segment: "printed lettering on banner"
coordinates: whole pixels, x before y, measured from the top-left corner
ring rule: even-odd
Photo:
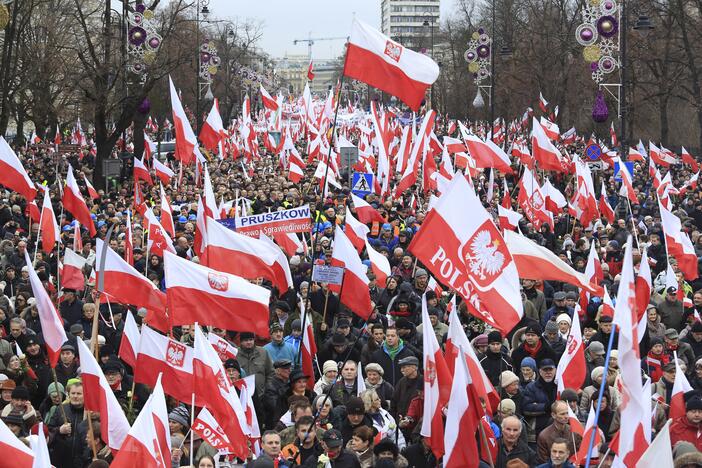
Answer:
[[[268,236],[278,233],[290,233],[307,232],[311,231],[312,227],[311,217],[309,205],[305,205],[297,208],[253,215],[238,217],[234,219],[234,230],[239,233],[258,238],[261,231]],[[231,222],[222,222],[220,223],[231,229]]]

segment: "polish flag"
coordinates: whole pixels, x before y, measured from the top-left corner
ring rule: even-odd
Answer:
[[[691,168],[692,172],[698,172],[699,170],[699,165],[698,163],[692,155],[683,147],[682,147],[681,151],[682,161],[686,164],[688,164]]]
[[[546,180],[541,188],[541,190],[545,198],[545,208],[550,211],[555,215],[559,214],[563,208],[567,205],[567,201],[564,195],[546,179]]]
[[[204,196],[203,200],[205,204],[204,207],[206,216],[208,216],[217,220],[220,218],[220,213],[218,208],[217,203],[207,165],[204,165],[204,186],[203,188]]]
[[[577,136],[575,127],[571,127],[570,129],[561,135],[561,141],[563,145],[571,145],[575,143]]]
[[[512,174],[511,162],[509,156],[497,145],[490,138],[484,141],[475,135],[466,133],[463,137],[471,157],[475,160],[477,168],[494,168],[505,174]],[[461,132],[465,128],[461,126]]]
[[[164,229],[171,237],[175,237],[175,228],[173,219],[171,206],[169,201],[164,190],[163,185],[160,185],[161,205],[160,203],[161,213],[161,217],[160,222]]]
[[[217,151],[220,143],[227,136],[218,107],[218,99],[215,98],[211,109],[207,117],[200,130],[199,139],[207,149],[213,152]]]
[[[645,323],[646,319],[645,313],[650,301],[651,294],[653,290],[652,285],[652,278],[648,256],[647,249],[643,249],[638,272],[635,281],[636,305],[637,317],[640,324],[642,318]],[[642,332],[641,336],[643,336],[644,329]]]
[[[600,261],[595,243],[591,243],[587,262],[585,267],[584,274],[585,278],[592,284],[600,284],[604,277]],[[580,307],[582,311],[585,311],[590,299],[590,293],[585,289],[580,289]]]
[[[172,325],[191,324],[197,322],[229,330],[250,331],[262,337],[269,337],[268,323],[270,290],[250,283],[241,277],[202,266],[181,258],[169,252],[164,252],[164,271],[169,318]]]
[[[261,277],[269,280],[282,292],[287,291],[293,284],[288,278],[289,264],[278,256],[279,249],[276,245],[274,250],[267,242],[232,231],[221,224],[209,218],[207,222],[207,242],[205,246],[205,255],[206,261],[202,264],[212,269],[251,280]]]
[[[435,82],[439,74],[439,67],[432,59],[425,55],[406,48],[365,23],[354,18],[352,29],[347,48],[344,70],[345,75],[363,82],[397,97],[415,111],[419,109],[425,97],[426,90]]]
[[[148,228],[147,247],[150,253],[162,257],[164,252],[176,253],[175,249],[171,238],[156,217],[151,208],[147,208],[144,214],[144,218],[148,221]]]
[[[307,247],[305,243],[299,238],[297,233],[291,232],[285,233],[274,233],[273,236],[274,241],[283,249],[287,256],[292,256],[299,252],[306,253]]]
[[[351,193],[351,196],[355,212],[358,219],[361,223],[368,224],[375,222],[382,224],[386,222],[380,213],[363,199]]]
[[[540,123],[546,134],[548,138],[552,141],[558,141],[560,134],[560,130],[558,126],[553,122],[542,116],[540,119]]]
[[[444,439],[443,408],[447,404],[452,393],[451,388],[452,378],[443,355],[435,334],[430,332],[423,335],[424,402],[421,435],[427,438],[429,447],[438,459],[444,455]],[[422,296],[422,319],[423,329],[428,331],[433,328],[429,318],[425,292]]]
[[[157,145],[149,137],[145,131],[144,134],[144,156],[146,160],[151,160],[153,155],[157,150]]]
[[[317,346],[314,338],[313,327],[311,316],[308,315],[305,328],[303,332],[301,352],[301,366],[304,373],[309,376],[307,384],[308,389],[313,390],[315,383],[313,378],[314,372],[313,360],[317,353]],[[302,310],[304,313],[304,306],[302,302],[301,305]]]
[[[315,75],[313,66],[313,62],[314,61],[310,60],[307,73],[307,78],[310,82],[311,81],[314,79]]]
[[[304,172],[302,168],[298,165],[292,161],[290,161],[288,171],[288,178],[292,183],[297,184],[302,180],[304,176]]]
[[[479,398],[485,402],[489,413],[492,414],[492,408],[496,409],[500,401],[499,395],[487,376],[473,348],[468,339],[458,316],[457,308],[453,307],[449,315],[449,326],[445,348],[445,358],[447,366],[451,375],[455,375],[460,364],[458,360],[460,356],[466,362],[473,386]]]
[[[61,278],[61,286],[64,288],[68,288],[78,290],[82,290],[85,286],[85,277],[83,273],[83,268],[87,262],[86,259],[79,255],[70,248],[66,248],[65,251],[63,261],[63,268]]]
[[[153,391],[146,403],[138,415],[127,435],[121,448],[109,466],[115,468],[132,468],[136,466],[150,468],[160,468],[170,465],[171,456],[170,431],[164,390],[162,384],[162,376],[158,375]]]
[[[629,151],[627,158],[627,161],[637,161],[644,162],[645,158],[643,154],[636,148],[630,146]]]
[[[387,278],[392,275],[390,264],[386,256],[375,250],[366,239],[366,252],[371,263],[371,269],[376,276],[376,280],[379,285],[385,285]]]
[[[369,281],[366,274],[367,268],[362,262],[357,252],[350,241],[341,228],[337,225],[335,229],[333,252],[331,263],[334,266],[344,267],[343,288],[334,285],[330,285],[331,290],[340,294],[339,300],[358,316],[366,321],[372,310],[371,301],[368,287]]]
[[[193,250],[200,259],[201,263],[207,265],[207,258],[206,249],[208,242],[207,229],[208,231],[207,221],[207,217],[205,213],[205,206],[201,196],[198,194],[198,200],[196,222],[196,229],[193,244]]]
[[[280,275],[279,271],[282,271],[282,275],[285,279],[285,283],[288,289],[290,289],[294,287],[288,259],[282,249],[269,237],[263,232],[263,231],[259,231],[259,239],[269,246],[275,257],[275,263],[273,268],[277,275]]]
[[[622,185],[618,194],[627,198],[634,204],[638,204],[639,202],[633,187],[633,178],[628,169],[624,164],[624,163],[620,161],[619,168],[619,174],[622,180]]]
[[[84,403],[85,409],[100,413],[101,438],[111,450],[118,451],[127,436],[130,427],[126,417],[103,373],[98,363],[85,343],[81,339],[77,340],[81,371],[81,378],[84,388]]]
[[[348,209],[345,218],[345,234],[359,253],[359,255],[366,243],[367,236],[371,230],[366,225],[357,220]]]
[[[239,390],[240,401],[246,418],[246,427],[244,431],[249,437],[252,445],[256,447],[258,443],[256,439],[260,438],[261,434],[253,401],[253,395],[255,395],[255,375],[250,375],[234,382],[234,386]],[[314,379],[308,379],[309,381]]]
[[[575,285],[597,295],[603,294],[602,287],[591,283],[584,274],[576,271],[551,251],[537,244],[528,238],[513,231],[505,231],[504,240],[513,258],[521,277],[564,282]]]
[[[134,158],[133,167],[133,176],[136,181],[143,180],[149,185],[153,185],[153,179],[152,179],[148,169],[140,159]]]
[[[539,96],[539,106],[542,112],[547,113],[548,111],[548,102],[544,97],[540,91]]]
[[[444,436],[444,446],[445,450],[444,463],[444,468],[474,468],[480,465],[476,435],[478,431],[478,425],[483,413],[480,400],[476,397],[478,392],[473,377],[466,364],[466,360],[459,360],[455,367],[446,416],[446,424]],[[463,354],[462,348],[459,353]]]
[[[125,235],[124,260],[132,267],[134,263],[133,254],[133,235],[131,217],[131,210],[127,210],[126,230]]]
[[[684,394],[689,391],[693,390],[689,382],[684,373],[680,368],[676,351],[673,351],[676,369],[675,379],[673,385],[670,402],[670,409],[668,417],[672,419],[684,416],[686,412],[684,398]]]
[[[196,321],[195,332],[193,362],[194,384],[193,391],[196,396],[200,396],[204,402],[204,406],[209,409],[215,418],[222,423],[224,431],[227,436],[236,456],[241,459],[245,459],[248,454],[247,438],[242,428],[247,422],[238,396],[235,389],[230,383],[223,365],[216,352],[204,335]]]
[[[195,151],[200,152],[197,148],[197,140],[186,114],[183,108],[176,89],[170,76],[169,77],[170,99],[171,99],[173,123],[174,124],[176,145],[175,146],[175,158],[179,160],[184,164],[191,164],[195,159]],[[196,119],[201,119],[197,115]]]
[[[567,339],[565,351],[558,363],[556,372],[557,389],[559,396],[565,388],[578,389],[582,387],[586,374],[586,364],[584,352],[584,345],[580,327],[580,321],[578,317],[574,316],[572,321],[572,325]]]
[[[641,357],[639,351],[639,343],[638,332],[635,321],[636,317],[636,305],[632,253],[632,239],[629,235],[624,253],[623,267],[618,292],[613,324],[619,327],[618,357],[621,374],[620,384],[622,394],[626,396],[619,405],[621,420],[619,445],[617,453],[626,466],[634,466],[650,443],[650,430],[645,429],[650,426],[651,408],[649,398],[644,396],[644,388],[641,378]]]
[[[44,197],[42,206],[42,210],[40,218],[40,224],[42,249],[47,255],[51,253],[56,243],[60,241],[59,228],[51,202],[50,197],[49,190],[47,187],[43,187],[44,193]]]
[[[611,146],[613,147],[617,147],[618,145],[618,141],[616,132],[614,127],[614,123],[612,120],[609,131],[611,139]]]
[[[556,148],[548,137],[544,129],[535,116],[532,121],[533,125],[531,136],[532,148],[532,157],[541,165],[542,169],[563,172],[563,159],[560,151]]]
[[[580,448],[574,456],[574,462],[576,466],[583,465],[587,457],[587,453],[590,442],[594,435],[594,440],[592,444],[593,449],[593,453],[597,453],[597,447],[603,442],[601,431],[595,422],[596,418],[596,413],[594,408],[591,404],[585,427],[581,434],[582,440],[580,444]],[[569,406],[569,412],[571,411]]]
[[[609,223],[613,223],[615,219],[615,214],[611,206],[607,200],[607,194],[605,185],[603,180],[601,187],[601,192],[598,207],[601,214],[603,216],[607,219]]]
[[[537,179],[532,171],[528,168],[524,167],[522,176],[519,182],[518,204],[522,209],[526,217],[538,228],[545,223],[553,227],[553,214],[546,209],[545,195],[542,192]]]
[[[3,455],[0,459],[0,468],[35,468],[34,462],[35,458],[34,454],[7,426],[4,422],[0,420],[0,451]]]
[[[443,136],[443,142],[444,146],[450,154],[467,151],[466,144],[457,138],[447,136]],[[406,127],[406,129],[410,130],[409,126]]]
[[[503,332],[511,330],[521,319],[523,313],[518,272],[514,261],[490,215],[485,209],[464,177],[454,177],[448,190],[443,193],[427,216],[421,229],[413,239],[408,249],[445,285],[455,289],[468,303],[470,312]],[[469,217],[461,215],[466,209],[473,214]]]
[[[33,225],[36,221],[40,220],[41,215],[40,211],[36,202],[36,198],[30,201],[27,205],[25,209],[25,215],[29,216],[28,222]]]
[[[159,161],[158,158],[153,158],[153,167],[156,173],[157,177],[161,180],[163,184],[168,185],[171,179],[175,174],[170,168]]]
[[[83,225],[89,228],[90,237],[94,237],[97,232],[91,217],[91,213],[81,193],[73,172],[71,165],[69,164],[62,200],[63,205],[65,210],[69,212]]]
[[[153,386],[157,381],[159,375],[163,374],[162,382],[165,392],[180,401],[190,404],[193,386],[193,348],[157,332],[148,326],[142,326],[136,364],[134,368],[134,379],[136,383],[142,383],[148,386]],[[196,405],[202,406],[202,402],[196,400]]]
[[[118,352],[119,358],[133,368],[136,366],[137,358],[139,350],[139,346],[141,337],[141,332],[140,332],[132,312],[127,311],[123,332]]]
[[[20,160],[4,138],[0,135],[0,184],[13,191],[18,193],[24,197],[29,201],[33,200],[36,196],[37,191],[34,184],[24,168]]]
[[[607,288],[603,288],[604,294],[603,293],[601,316],[614,317],[614,313],[615,309]]]
[[[219,336],[214,333],[210,332],[207,336],[208,341],[217,352],[220,358],[223,362],[230,358],[235,359],[238,353],[238,349],[227,341],[227,340]]]
[[[29,275],[29,280],[34,296],[41,326],[42,334],[46,347],[51,367],[55,367],[59,358],[62,345],[67,341],[67,337],[65,333],[63,321],[56,309],[49,295],[38,277],[30,260],[29,254],[25,250],[25,259]]]
[[[275,99],[265,90],[262,84],[260,84],[260,90],[262,98],[262,102],[265,108],[269,110],[274,112],[278,110],[279,106]]]
[[[678,263],[678,265],[687,280],[695,280],[698,276],[698,263],[694,248],[687,234],[683,232],[680,219],[663,206],[659,200],[659,207],[663,230],[665,235],[665,243],[668,254],[674,256]]]
[[[92,185],[85,174],[83,176],[89,196],[92,200],[96,200],[100,198],[99,194]]]
[[[165,313],[166,305],[166,296],[154,284],[131,266],[98,237],[96,243],[96,256],[95,267],[97,276],[104,272],[104,290],[100,292],[109,296],[112,300],[125,304],[131,304],[137,307],[143,307],[147,309],[146,321],[152,326],[156,326],[160,330],[165,332],[169,330]],[[105,256],[104,271],[102,265],[103,252]]]
[[[520,213],[504,207],[502,205],[498,205],[498,218],[500,226],[503,231],[508,230],[512,230],[516,229],[522,217]]]
[[[230,453],[235,449],[231,445],[227,436],[223,429],[212,414],[207,408],[203,408],[198,414],[193,423],[192,429],[194,433],[198,435],[213,448],[219,451],[225,451]]]
[[[651,142],[649,140],[649,153],[650,157],[656,164],[664,167],[668,167],[672,164],[675,164],[677,161],[663,150],[663,148],[659,148]]]
[[[425,114],[419,131],[416,138],[414,138],[411,151],[405,169],[398,183],[395,188],[395,196],[398,197],[406,190],[410,188],[417,180],[417,175],[422,158],[425,151],[426,142],[433,130],[436,118],[436,112],[431,110]],[[459,121],[459,126],[462,125]]]
[[[81,234],[80,223],[78,220],[75,220],[74,231],[73,248],[74,252],[81,252],[83,248],[82,238]]]

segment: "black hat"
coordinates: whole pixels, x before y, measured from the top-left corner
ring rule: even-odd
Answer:
[[[612,323],[612,317],[608,315],[604,315],[600,317],[599,322],[600,324],[605,323]]]
[[[24,427],[24,420],[21,413],[17,410],[13,410],[6,416],[2,418],[5,424],[13,424],[19,426]]]
[[[225,369],[229,369],[232,368],[237,369],[241,374],[241,369],[240,365],[236,359],[230,358],[223,363]]]
[[[301,369],[296,369],[291,373],[290,378],[290,384],[294,383],[299,380],[303,379],[307,379],[310,377],[304,373]]]
[[[24,386],[17,386],[17,387],[13,389],[11,396],[12,399],[21,400],[29,400],[30,398],[30,394],[28,389]]]
[[[557,301],[566,299],[566,293],[561,291],[559,291],[553,294],[553,300]]]
[[[549,358],[548,358],[541,360],[539,364],[539,369],[555,368],[556,366],[553,360]]]
[[[335,333],[332,337],[331,342],[332,346],[342,346],[347,344],[347,340],[345,336],[341,333]]]
[[[691,328],[691,332],[696,333],[702,333],[702,322],[696,321],[695,321],[692,326]]]
[[[384,438],[373,447],[373,452],[377,457],[381,453],[386,451],[390,451],[393,453],[393,457],[397,457],[399,453],[399,450],[397,446],[392,440],[388,438]]]
[[[322,437],[322,441],[326,444],[327,447],[332,448],[337,448],[343,446],[343,439],[340,431],[336,429],[329,429],[325,431]]]
[[[72,288],[62,288],[62,291],[65,293],[76,293],[76,290]]]
[[[39,337],[35,335],[28,335],[26,336],[25,345],[25,349],[30,346],[33,345],[39,345],[43,344],[40,341]]]
[[[241,332],[240,335],[240,341],[243,341],[251,339],[255,339],[255,334],[251,332]]]
[[[655,336],[657,337],[651,337],[649,341],[649,346],[652,348],[654,345],[659,344],[663,345],[663,340],[659,337]]]
[[[437,295],[435,291],[433,290],[428,290],[425,294],[427,301],[431,299],[436,299],[437,297]]]
[[[395,325],[397,329],[408,329],[410,330],[414,328],[413,324],[407,318],[401,317],[395,321]]]
[[[61,351],[70,351],[74,353],[74,355],[76,351],[74,346],[69,343],[65,343],[61,348]]]
[[[686,411],[693,410],[702,410],[702,392],[699,390],[692,390],[685,393],[684,396]]]
[[[570,388],[566,388],[561,392],[560,397],[560,399],[567,402],[577,402],[578,400],[578,396],[576,391]]]
[[[111,372],[122,373],[124,370],[124,368],[120,362],[116,359],[109,359],[102,365],[102,369],[105,374]]]
[[[429,316],[437,316],[437,318],[440,314],[440,313],[439,309],[435,307],[430,307],[427,312]]]
[[[488,335],[488,344],[496,342],[501,344],[502,342],[502,337],[500,332],[496,330],[492,330]]]
[[[289,313],[290,311],[290,307],[288,303],[284,301],[277,301],[275,304],[275,309],[280,309],[284,311]]]
[[[542,334],[542,330],[540,325],[538,323],[535,323],[528,325],[525,330],[524,334],[528,334],[530,333],[535,334],[539,336]]]
[[[337,329],[339,328],[343,328],[350,327],[350,321],[346,319],[339,319],[336,325]]]
[[[365,405],[362,399],[356,396],[352,396],[346,403],[346,408],[347,414],[358,415],[365,414]]]
[[[292,365],[292,361],[288,359],[279,359],[274,362],[273,365],[275,369],[282,368],[290,368]]]
[[[413,356],[409,356],[399,360],[398,364],[400,367],[404,366],[409,365],[419,366],[419,361],[417,357]]]

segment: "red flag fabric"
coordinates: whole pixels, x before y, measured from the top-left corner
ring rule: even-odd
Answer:
[[[153,158],[153,167],[156,172],[157,177],[161,180],[164,185],[169,185],[171,178],[176,174],[170,168],[159,161],[158,158]]]
[[[166,251],[164,255],[164,271],[169,318],[172,325],[190,324],[198,322],[204,325],[210,325],[229,330],[250,331],[262,337],[269,337],[268,319],[270,291],[264,288],[250,283],[243,278],[202,266],[181,258],[176,255]]]
[[[60,241],[59,229],[51,202],[48,188],[44,188],[44,197],[42,206],[42,210],[40,218],[40,227],[41,233],[42,251],[49,255],[55,247],[56,243]]]
[[[0,421],[0,451],[3,455],[0,459],[0,468],[34,468],[34,454],[7,426],[3,421]]]
[[[585,379],[587,369],[584,352],[584,345],[580,327],[580,321],[578,317],[574,316],[572,322],[571,328],[567,339],[565,351],[558,363],[556,371],[557,390],[559,395],[566,388],[577,389],[581,388]]]
[[[531,135],[532,149],[532,157],[541,165],[542,169],[562,172],[564,168],[560,151],[556,148],[548,137],[544,129],[537,119],[533,118],[533,126]]]
[[[674,256],[678,263],[679,268],[683,272],[686,279],[693,280],[698,277],[698,264],[697,257],[689,237],[686,233],[682,231],[682,227],[680,219],[662,205],[659,199],[659,207],[661,219],[661,223],[665,236],[665,242],[667,249],[667,253]]]
[[[366,225],[357,220],[348,209],[345,218],[346,225],[344,231],[348,238],[360,254],[365,245],[366,240],[370,230]]]
[[[136,366],[137,358],[141,336],[141,334],[135,320],[132,312],[127,311],[122,337],[119,348],[118,353],[119,358],[133,368]]]
[[[359,221],[365,224],[369,224],[375,222],[381,223],[382,224],[386,222],[380,213],[363,199],[351,193],[351,197],[356,215]]]
[[[330,290],[340,294],[339,300],[354,313],[366,321],[372,312],[371,301],[368,286],[369,281],[366,274],[366,268],[352,244],[341,228],[337,225],[335,229],[333,252],[331,260],[331,265],[345,268],[342,286],[330,285]]]
[[[92,185],[85,174],[83,176],[89,196],[92,200],[96,200],[100,198],[99,194]]]
[[[682,147],[681,151],[682,161],[686,164],[688,164],[691,168],[692,172],[696,172],[695,173],[699,171],[699,165],[695,158],[683,147]]]
[[[439,67],[432,59],[425,55],[406,48],[358,19],[354,19],[351,34],[348,43],[344,71],[345,75],[363,82],[397,97],[415,111],[419,109],[424,99],[427,88],[432,85],[439,75]]]
[[[162,184],[160,187],[161,202],[160,206],[161,210],[161,216],[160,220],[161,224],[166,232],[171,236],[171,238],[175,237],[175,228],[172,213],[171,206],[164,189]]]
[[[72,168],[69,164],[62,200],[63,205],[65,210],[71,213],[81,224],[89,229],[90,236],[93,237],[97,233],[95,226],[91,217],[91,213],[81,193],[73,172]]]
[[[137,181],[141,180],[145,182],[150,185],[153,185],[153,179],[152,179],[148,169],[143,162],[144,161],[134,158],[133,161],[133,175],[135,180]]]
[[[312,81],[314,79],[315,75],[313,66],[313,62],[311,59],[308,67],[307,76],[307,77],[309,81]]]
[[[278,110],[279,106],[275,99],[266,91],[262,84],[260,84],[260,90],[263,104],[265,108],[274,112]]]
[[[227,136],[219,110],[218,105],[218,100],[214,99],[212,107],[207,117],[200,130],[199,138],[205,148],[213,152],[219,151],[218,150],[220,142]]]
[[[62,275],[60,279],[62,288],[66,288],[75,289],[81,291],[85,286],[85,277],[83,272],[83,268],[86,263],[86,259],[79,255],[70,248],[66,248],[64,254]]]
[[[172,80],[169,75],[169,83],[173,122],[174,126],[176,143],[175,148],[175,157],[184,164],[191,164],[195,159],[195,151],[197,147],[197,140],[186,114],[183,108]],[[195,116],[199,119],[201,117]]]

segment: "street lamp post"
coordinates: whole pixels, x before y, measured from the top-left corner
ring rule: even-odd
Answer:
[[[208,7],[209,5],[209,0],[197,0],[196,5],[196,44],[197,50],[196,75],[196,86],[197,90],[196,95],[196,110],[195,114],[196,122],[196,131],[198,135],[201,127],[200,102],[201,97],[200,80],[201,56],[200,46],[201,48],[200,39],[200,14],[206,22],[210,12]]]
[[[433,61],[434,57],[434,16],[429,14],[424,16],[431,19],[431,23],[426,19],[423,22],[423,27],[430,28],[430,55]],[[434,102],[433,83],[430,87],[430,105],[433,110],[434,108]]]

